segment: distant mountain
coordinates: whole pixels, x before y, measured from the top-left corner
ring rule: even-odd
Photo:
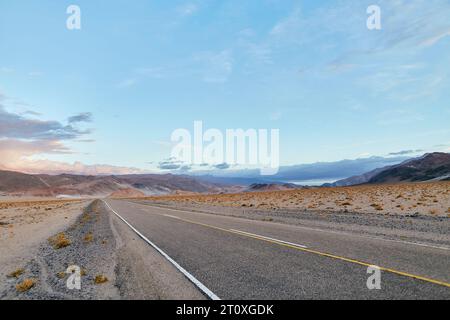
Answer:
[[[274,191],[278,191],[291,190],[301,188],[300,186],[293,184],[286,183],[282,184],[261,184],[257,183],[249,186],[245,191],[248,192],[255,192]]]
[[[141,195],[153,195],[174,193],[179,191],[183,192],[210,193],[222,192],[227,189],[221,185],[198,180],[192,177],[186,176],[168,174],[160,175],[155,174],[141,175],[103,176],[59,175],[54,176],[50,175],[32,175],[8,171],[0,171],[0,193],[6,195],[50,196],[107,196],[111,195],[120,196],[128,194]]]
[[[280,168],[280,173],[274,176],[266,177],[255,175],[251,171],[239,172],[234,176],[229,173],[225,176],[203,175],[196,176],[165,174],[90,176],[64,174],[60,175],[33,175],[8,171],[0,171],[0,195],[50,196],[70,197],[77,196],[127,196],[194,193],[218,193],[248,191],[269,191],[293,189],[300,187],[287,182],[308,179],[319,179],[343,176],[357,172],[349,178],[341,180],[326,186],[344,186],[368,183],[384,183],[407,182],[437,180],[450,180],[450,154],[444,153],[431,153],[415,159],[411,159],[401,162],[400,158],[388,159],[376,157],[367,159],[347,160],[331,163],[321,163]],[[389,164],[388,166],[382,165],[376,170],[374,166],[378,164]],[[359,172],[365,168],[369,168],[365,173]]]
[[[250,185],[256,183],[262,184],[281,183],[285,182],[289,183],[304,184],[308,184],[308,181],[320,180],[333,181],[348,177],[355,177],[378,168],[395,165],[411,158],[409,157],[391,157],[387,158],[381,157],[371,157],[352,160],[344,160],[333,162],[320,162],[308,164],[285,166],[280,167],[279,171],[276,175],[270,176],[261,176],[259,170],[255,169],[229,170],[219,170],[191,172],[190,174],[204,181],[218,183],[237,185]]]
[[[244,177],[222,176],[218,176],[207,174],[209,175],[192,175],[198,180],[216,184],[232,186],[241,186],[245,187],[254,184],[269,184],[274,182],[273,180],[261,177],[262,176],[256,177]]]
[[[450,154],[446,153],[430,153],[418,158],[408,160],[396,165],[379,168],[360,175],[353,176],[349,178],[337,181],[331,184],[326,184],[323,186],[347,186],[370,183],[384,183],[407,182],[413,182],[435,180],[448,180],[450,177]]]
[[[322,185],[322,186],[327,187],[337,187],[350,186],[368,183],[370,179],[387,169],[393,167],[391,166],[386,166],[388,167],[379,168],[363,174],[350,177],[345,179],[339,180],[333,183],[327,183]]]
[[[407,182],[412,182],[436,180],[444,180],[450,178],[450,154],[446,153],[430,153],[432,154],[427,154],[420,158],[408,161],[396,166],[384,170],[371,178],[368,182],[371,183],[384,183]]]

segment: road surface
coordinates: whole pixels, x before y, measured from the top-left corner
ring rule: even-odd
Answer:
[[[450,249],[443,247],[424,246],[406,242],[394,241],[317,229],[210,214],[162,208],[130,201],[105,199],[110,211],[119,215],[208,289],[221,299],[417,299],[450,299]],[[367,273],[370,265],[380,266],[381,270],[381,289],[368,290],[367,282],[372,273]]]

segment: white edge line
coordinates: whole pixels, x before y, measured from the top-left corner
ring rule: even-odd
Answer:
[[[172,215],[164,214],[163,213],[164,216],[169,217],[175,219],[179,219],[181,218]]]
[[[234,229],[230,229],[230,231],[236,232],[241,234],[255,236],[260,238],[277,242],[290,245],[297,247],[304,248],[305,248],[306,250],[307,246],[301,245],[294,243],[281,240],[264,236],[259,235],[246,232]]]
[[[374,240],[378,240],[387,242],[391,242],[403,244],[412,245],[429,248],[449,251],[450,247],[433,245],[416,242],[406,241],[402,240],[388,239],[383,238],[358,234],[354,234],[346,232],[329,230],[320,229],[311,227],[307,227],[298,225],[293,225],[294,227],[302,229],[320,232],[336,234],[341,235],[345,235],[357,237]],[[189,213],[212,214],[214,215],[214,213],[203,212],[189,211],[179,209],[167,208],[166,207],[143,204],[144,205],[155,208],[172,211]],[[249,220],[241,217],[230,216],[220,215],[226,217],[233,217],[231,218]]]
[[[169,261],[173,265],[186,277],[205,294],[212,300],[222,300],[210,290],[192,275],[175,261],[161,249],[152,242],[142,234],[128,222],[122,217],[104,200],[102,200],[113,213],[118,217],[125,223],[136,233],[145,241],[150,245]]]

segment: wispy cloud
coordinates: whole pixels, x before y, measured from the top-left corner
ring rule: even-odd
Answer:
[[[13,73],[15,70],[13,68],[7,67],[0,67],[0,73],[4,73],[6,74]]]
[[[414,150],[404,150],[396,152],[392,152],[387,155],[391,156],[399,156],[415,154],[426,152],[422,149],[416,149]]]
[[[88,112],[84,113],[81,113],[77,115],[72,116],[68,118],[68,122],[71,124],[73,124],[83,122],[92,122],[92,113]]]
[[[52,140],[66,140],[75,139],[89,133],[89,130],[81,130],[69,124],[65,125],[57,121],[47,121],[27,118],[22,115],[17,114],[6,111],[4,107],[0,105],[0,138],[25,139]]]
[[[194,53],[190,56],[173,61],[169,64],[156,66],[137,67],[130,71],[130,77],[120,82],[116,87],[121,88],[126,88],[134,86],[139,83],[148,80],[163,80],[182,79],[184,78],[189,79],[196,78],[200,81],[208,83],[226,83],[233,72],[233,67],[234,63],[233,52],[230,48],[219,51],[202,51]]]
[[[221,163],[223,164],[218,164],[213,167],[216,169],[221,170],[225,170],[230,168],[231,167],[230,165],[226,163]]]
[[[174,158],[169,158],[167,159],[162,161],[158,163],[158,168],[162,170],[178,170],[184,166],[186,165],[181,161],[178,160]]]
[[[135,86],[138,82],[139,81],[135,78],[130,78],[120,81],[116,86],[117,88],[124,89],[122,88],[127,88]]]
[[[270,36],[279,37],[288,37],[292,36],[292,34],[297,32],[302,26],[305,21],[302,16],[302,12],[300,8],[301,7],[297,7],[286,17],[282,19],[273,26],[269,33]]]
[[[31,78],[36,78],[40,77],[44,75],[44,73],[40,71],[32,71],[28,73],[28,77]]]
[[[184,17],[193,15],[194,14],[199,10],[198,5],[194,3],[188,3],[178,6],[176,10],[179,15]]]
[[[231,75],[233,71],[233,61],[232,52],[229,50],[224,50],[219,52],[205,52],[199,53],[195,56],[195,60],[202,64],[203,81],[210,83],[222,83],[226,82]]]
[[[16,171],[33,174],[41,173],[54,174],[60,174],[65,173],[89,175],[124,174],[143,173],[143,170],[137,168],[98,164],[92,165],[87,165],[80,162],[69,163],[44,159],[38,159],[34,157],[46,154],[66,154],[72,152],[58,141],[39,141],[5,140],[0,139],[0,151],[2,155],[0,158],[0,170],[5,170]]]
[[[313,44],[319,52],[322,48],[328,50],[332,49],[337,57],[331,61],[322,61],[329,65],[328,70],[334,71],[343,67],[353,66],[364,57],[382,55],[386,59],[385,54],[395,54],[396,49],[406,50],[411,54],[436,44],[450,35],[450,3],[446,0],[381,0],[376,3],[382,8],[382,18],[383,30],[374,32],[366,28],[366,8],[374,2],[369,0],[359,1],[353,1],[337,0],[315,10],[305,13],[300,4],[293,8],[289,14],[275,23],[264,40],[259,43],[274,52],[282,50],[287,47],[301,49],[309,49]],[[339,43],[334,44],[332,39],[338,39]]]
[[[54,120],[42,120],[28,117],[33,116],[39,113],[30,111],[20,114],[8,111],[0,103],[0,169],[18,171],[30,173],[49,173],[53,174],[62,173],[93,174],[113,174],[140,173],[143,171],[135,168],[106,165],[86,165],[80,162],[68,163],[58,161],[46,160],[35,158],[45,155],[59,154],[59,155],[75,153],[65,143],[69,141],[87,143],[95,140],[83,138],[90,134],[90,130],[81,130],[74,125],[83,122],[91,122],[92,118],[92,113],[82,113],[68,118],[67,124]]]

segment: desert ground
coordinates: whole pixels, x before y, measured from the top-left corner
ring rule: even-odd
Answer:
[[[104,201],[88,199],[67,200],[55,199],[4,199],[0,200],[0,299],[205,299],[204,295],[166,260],[132,231],[126,224],[113,214]],[[180,210],[184,216],[193,214],[211,221],[218,219],[232,219],[233,223],[271,228],[297,227],[317,230],[337,232],[343,237],[359,236],[421,244],[446,251],[450,244],[449,234],[450,210],[450,182],[359,186],[354,187],[298,189],[294,190],[231,194],[181,194],[164,196],[129,198],[117,200],[105,199],[120,207],[122,213],[137,217],[146,223],[162,215],[164,223]],[[67,268],[74,264],[82,269],[82,290],[67,289]],[[162,236],[165,242],[165,234],[173,225],[168,225],[169,229],[156,229],[150,236]],[[294,233],[297,238],[305,233]],[[153,222],[147,226],[155,227]]]
[[[12,277],[8,277],[13,273],[22,273],[22,266],[32,259],[41,243],[46,241],[51,236],[63,230],[73,223],[81,214],[86,205],[86,201],[67,201],[51,199],[46,199],[42,200],[32,199],[5,198],[0,201],[0,289],[7,281],[11,282]]]
[[[300,189],[283,191],[209,195],[182,195],[149,197],[145,200],[171,202],[181,204],[252,208],[263,210],[278,210],[283,209],[303,211],[338,212],[348,212],[365,214],[402,215],[416,215],[443,217],[450,217],[450,182],[446,182],[381,185],[365,185],[349,187]]]
[[[17,199],[13,200],[7,200],[0,201],[0,276],[3,276],[13,267],[29,257],[32,253],[33,249],[52,235],[62,230],[75,221],[82,211],[87,202],[82,200],[74,201]]]
[[[141,240],[125,225],[110,214],[100,200],[94,200],[18,199],[0,200],[0,300],[22,299],[80,299],[84,300],[97,299],[204,299],[203,295],[154,250]],[[82,273],[82,290],[69,290],[65,284],[69,276],[67,267],[77,265]]]

